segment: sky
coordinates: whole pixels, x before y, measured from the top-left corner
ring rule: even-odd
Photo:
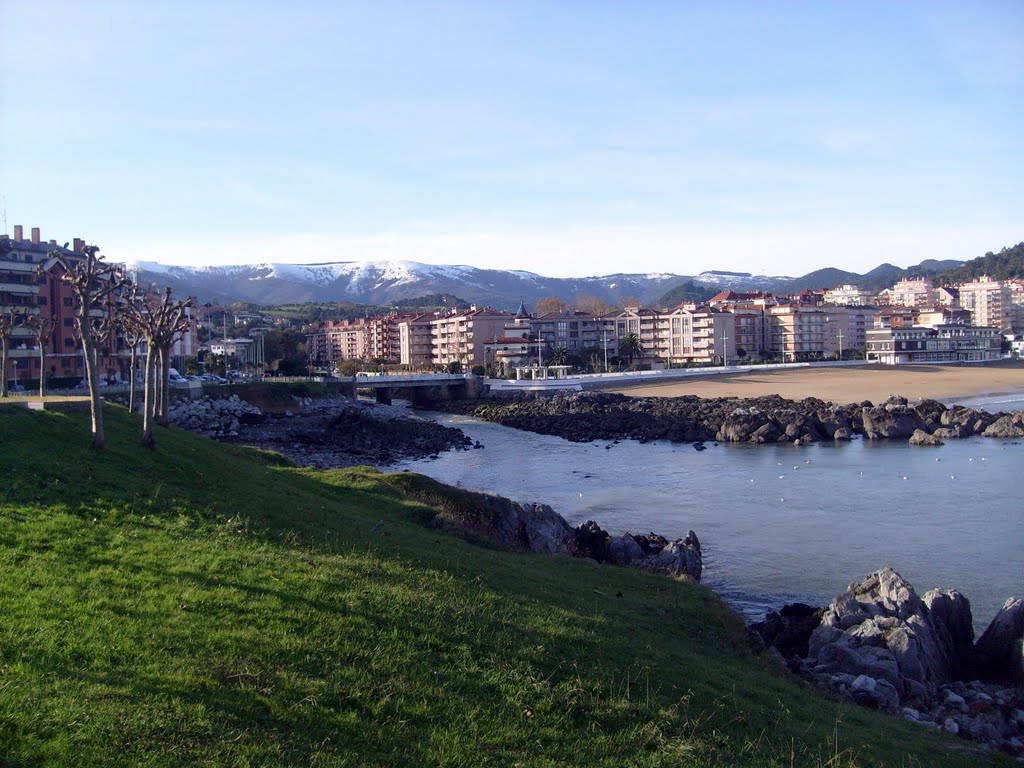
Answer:
[[[970,259],[1024,239],[1024,2],[785,2],[507,0],[372,2],[0,0],[0,190],[4,228],[40,226],[44,240],[95,242],[111,260],[193,265],[400,259],[583,277],[633,271],[692,275],[710,269],[797,276],[828,265],[860,273],[887,261],[903,268],[929,258]]]

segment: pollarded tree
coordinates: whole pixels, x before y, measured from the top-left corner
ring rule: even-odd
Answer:
[[[43,266],[43,270],[53,274],[62,282],[70,286],[77,300],[76,326],[82,344],[90,401],[92,438],[90,447],[100,451],[105,447],[102,412],[98,383],[98,363],[96,351],[99,344],[110,332],[109,316],[103,317],[104,309],[109,313],[114,305],[110,300],[127,283],[121,266],[104,262],[97,246],[87,246],[79,253],[69,254],[59,248],[52,251],[49,259]]]
[[[154,422],[166,425],[167,417],[169,363],[171,347],[190,326],[188,310],[192,305],[191,298],[183,302],[171,300],[171,291],[168,287],[162,296],[140,290],[134,285],[124,308],[126,326],[130,333],[135,333],[145,338],[148,348],[145,371],[142,445],[151,448],[155,447]]]
[[[57,326],[57,317],[40,314],[29,315],[26,320],[25,325],[32,330],[36,340],[39,356],[39,397],[45,396],[45,391],[47,344]]]

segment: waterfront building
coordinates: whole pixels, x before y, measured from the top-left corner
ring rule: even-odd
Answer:
[[[769,322],[769,351],[772,356],[780,358],[785,362],[793,362],[817,359],[825,356],[825,319],[829,308],[801,306],[797,303],[775,305],[767,310]]]
[[[955,325],[942,325],[931,328],[921,327],[874,329],[867,331],[867,360],[893,365],[906,364],[975,363],[997,360],[1001,357],[1002,336],[998,328]]]

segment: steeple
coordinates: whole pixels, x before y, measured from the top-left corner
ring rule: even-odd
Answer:
[[[515,320],[525,319],[529,319],[530,315],[525,306],[525,302],[521,302],[520,306],[517,311],[515,315]]]

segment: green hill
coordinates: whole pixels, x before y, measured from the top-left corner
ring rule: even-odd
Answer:
[[[293,468],[272,454],[226,446],[177,430],[160,430],[155,452],[137,447],[138,424],[122,408],[107,409],[108,451],[88,452],[88,415],[0,409],[0,764],[7,766],[275,766],[792,766],[977,766],[980,757],[947,749],[952,742],[914,725],[816,696],[746,649],[742,623],[705,588],[660,577],[566,559],[495,551],[449,536],[431,524],[436,510],[405,495],[416,478],[361,469],[323,472]],[[457,504],[458,496],[434,490],[434,504]]]
[[[987,274],[990,278],[1002,280],[1014,278],[1024,278],[1024,241],[1008,248],[1004,246],[998,254],[989,252],[954,269],[943,272],[935,277],[936,284],[950,284],[970,281]]]

